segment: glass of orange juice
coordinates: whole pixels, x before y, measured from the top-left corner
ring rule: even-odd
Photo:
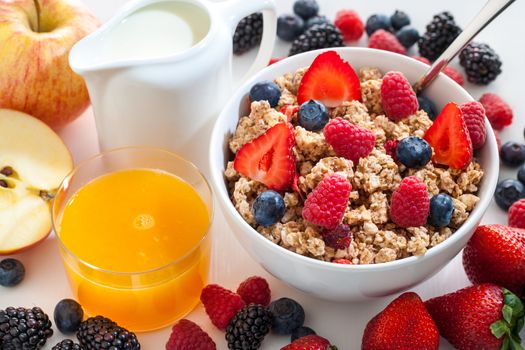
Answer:
[[[191,311],[199,301],[200,292],[206,283],[209,269],[211,241],[208,233],[213,213],[213,203],[211,190],[205,178],[193,164],[172,153],[164,150],[138,147],[132,147],[108,151],[82,163],[64,180],[55,197],[52,210],[54,226],[67,275],[74,294],[88,316],[102,315],[133,331],[149,331],[167,326]]]

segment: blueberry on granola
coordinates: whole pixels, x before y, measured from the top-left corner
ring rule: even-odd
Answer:
[[[315,131],[322,130],[329,121],[329,115],[327,110],[325,106],[320,102],[316,100],[309,100],[301,105],[298,112],[298,119],[299,125],[307,130],[311,131]]]
[[[427,223],[435,227],[443,227],[448,226],[451,220],[454,211],[454,207],[453,202],[450,196],[446,194],[439,194],[432,197],[430,201],[430,211]]]
[[[260,101],[267,100],[271,107],[275,107],[278,103],[281,96],[281,91],[278,85],[273,82],[269,81],[263,81],[255,84],[250,90],[249,94],[251,102]]]
[[[288,298],[281,298],[272,302],[269,307],[273,317],[273,325],[272,329],[274,333],[281,334],[291,334],[294,330],[303,325],[305,318],[305,313],[303,307],[299,303],[292,299]]]
[[[432,150],[428,142],[421,138],[415,136],[411,136],[403,139],[398,143],[396,150],[396,156],[399,161],[404,165],[409,168],[420,168],[426,165],[430,161],[432,154]]]
[[[426,112],[428,116],[431,120],[435,120],[438,114],[438,112],[434,102],[427,97],[423,95],[419,95],[418,97],[418,101],[420,109]]]
[[[284,216],[285,210],[285,204],[284,200],[280,194],[272,190],[268,190],[261,193],[255,200],[252,208],[254,217],[257,223],[263,226],[270,226],[280,221],[280,219]]]

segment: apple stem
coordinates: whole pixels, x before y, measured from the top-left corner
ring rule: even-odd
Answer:
[[[37,17],[37,25],[36,32],[39,33],[40,31],[40,20],[41,8],[38,0],[33,0],[35,6]]]

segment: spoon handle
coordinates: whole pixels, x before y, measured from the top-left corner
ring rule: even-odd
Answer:
[[[427,71],[414,85],[414,89],[417,94],[427,87],[448,64],[453,59],[468,45],[473,38],[509,6],[516,0],[488,0],[485,5],[471,22],[443,53],[432,65]]]

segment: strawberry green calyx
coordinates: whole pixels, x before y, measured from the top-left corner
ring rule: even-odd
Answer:
[[[504,336],[504,340],[501,349],[504,350],[525,350],[521,343],[521,339],[519,334],[524,325],[525,310],[522,302],[515,294],[504,288],[503,289],[504,304],[502,310],[502,314],[503,318],[495,322],[490,326],[492,334],[497,338],[500,339]]]

